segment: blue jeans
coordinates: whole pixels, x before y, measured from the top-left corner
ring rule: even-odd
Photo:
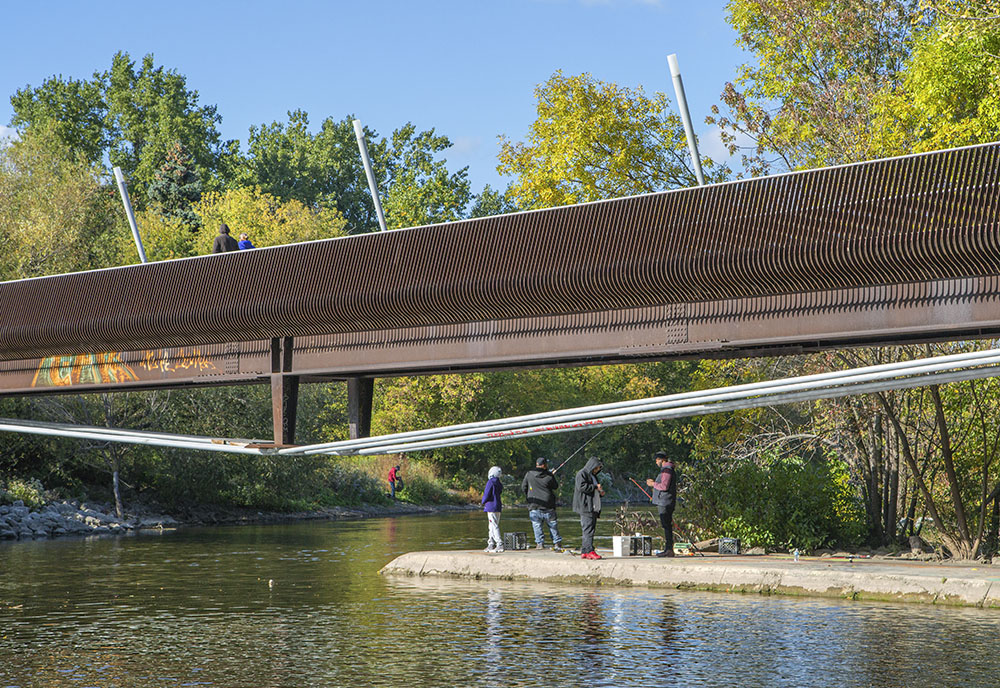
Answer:
[[[534,509],[529,511],[529,515],[534,533],[536,544],[542,544],[544,540],[542,524],[543,522],[547,523],[552,537],[553,546],[558,547],[561,543],[561,537],[558,531],[556,514],[554,510],[550,511],[544,510]]]

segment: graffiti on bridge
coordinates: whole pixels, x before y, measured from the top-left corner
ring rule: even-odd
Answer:
[[[104,385],[139,381],[140,377],[131,366],[123,361],[121,352],[94,353],[47,357],[41,360],[32,382],[32,387],[64,387],[82,385]],[[166,349],[144,351],[138,366],[149,372],[158,372],[162,375],[187,370],[203,371],[217,369],[214,363],[197,348],[179,348],[176,352]]]

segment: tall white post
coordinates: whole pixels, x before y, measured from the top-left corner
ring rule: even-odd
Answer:
[[[667,57],[672,77],[678,106],[684,126],[689,148],[699,185],[705,185],[701,164],[685,94],[678,63],[676,54],[672,54]]]
[[[381,231],[385,231],[387,229],[378,193],[376,183],[365,140],[364,131],[361,123],[359,119],[354,119],[353,124],[372,197]]]
[[[113,170],[133,236],[141,262],[144,263],[148,262],[144,250],[131,204],[125,181],[122,173],[120,167],[114,166]]]

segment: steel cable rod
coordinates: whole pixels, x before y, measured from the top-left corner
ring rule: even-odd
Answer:
[[[78,426],[58,424],[46,424],[35,421],[24,421],[4,418],[0,420],[0,431],[23,433],[47,436],[66,437],[151,446],[247,454],[257,454],[272,453],[257,448],[243,447],[218,443],[211,438],[200,439],[192,435],[188,441],[156,437],[157,433],[144,434],[137,431],[119,431],[91,426]]]
[[[402,443],[398,445],[364,449],[354,453],[361,455],[397,453],[471,444],[477,444],[516,438],[568,432],[584,428],[605,427],[724,412],[735,410],[855,395],[874,392],[917,387],[932,384],[942,384],[1000,375],[1000,366],[987,367],[935,373],[923,376],[858,384],[853,386],[817,389],[773,396],[708,404],[693,405],[666,410],[632,414],[624,414],[583,424],[563,424],[556,426],[539,426],[519,432],[478,434],[426,442]],[[326,452],[337,455],[345,455],[350,452]]]
[[[552,423],[578,421],[611,413],[674,407],[693,401],[704,402],[792,390],[812,386],[818,383],[849,384],[865,381],[871,376],[883,378],[896,376],[902,371],[926,373],[953,367],[958,364],[980,365],[1000,358],[1000,350],[988,350],[870,366],[848,370],[731,386],[712,390],[703,390],[643,399],[580,407],[507,418],[365,438],[297,447],[280,450],[280,454],[302,454],[325,453],[329,450],[363,449],[401,441],[428,440],[475,433],[485,430],[509,430],[536,425],[542,421]]]

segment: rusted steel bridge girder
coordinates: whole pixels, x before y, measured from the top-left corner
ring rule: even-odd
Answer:
[[[572,365],[649,359],[763,355],[848,346],[997,336],[1000,324],[1000,143],[579,205],[288,246],[0,283],[0,394],[48,393],[272,381],[281,397],[297,382],[524,366]],[[286,358],[275,369],[272,344],[277,339]]]

